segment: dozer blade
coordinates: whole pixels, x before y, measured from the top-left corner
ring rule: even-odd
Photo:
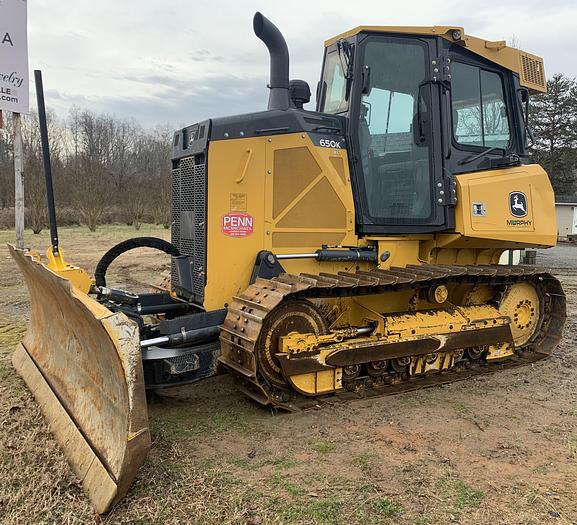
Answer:
[[[113,313],[73,286],[70,281],[60,276],[31,256],[10,246],[10,251],[22,272],[29,290],[31,304],[29,329],[13,355],[13,364],[34,395],[53,433],[97,512],[104,513],[117,501],[125,495],[150,448],[150,437],[137,326],[121,313]]]

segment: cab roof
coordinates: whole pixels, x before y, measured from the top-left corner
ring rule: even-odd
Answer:
[[[466,34],[463,27],[457,26],[366,26],[362,25],[340,34],[326,41],[324,47],[328,47],[339,41],[350,38],[360,33],[382,33],[420,36],[439,36],[451,42],[462,46],[474,53],[486,59],[519,74],[520,84],[534,93],[547,92],[547,85],[543,61],[541,57],[526,52],[506,45],[506,41],[492,41],[486,40]]]

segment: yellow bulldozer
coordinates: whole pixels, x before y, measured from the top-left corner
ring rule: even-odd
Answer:
[[[98,513],[105,512],[126,493],[150,446],[145,393],[193,382],[224,371],[233,375],[242,391],[262,405],[297,411],[327,396],[354,397],[383,395],[453,381],[502,368],[533,362],[551,354],[560,341],[565,320],[565,295],[556,277],[533,266],[498,264],[506,250],[553,246],[556,241],[554,198],[549,178],[540,166],[529,163],[528,95],[547,90],[542,58],[497,42],[469,36],[458,26],[410,27],[361,26],[326,41],[315,112],[302,108],[312,97],[307,82],[289,79],[289,52],[281,32],[258,12],[252,24],[271,54],[268,110],[207,120],[177,130],[172,145],[172,216],[171,243],[153,238],[135,238],[111,248],[98,263],[94,277],[65,261],[57,236],[46,127],[42,125],[52,238],[46,263],[35,252],[10,249],[29,287],[31,301],[30,326],[12,361],[28,385]],[[106,270],[118,255],[146,245],[171,255],[171,289],[163,293],[135,294],[106,286]],[[40,83],[39,108],[41,117],[45,109]]]

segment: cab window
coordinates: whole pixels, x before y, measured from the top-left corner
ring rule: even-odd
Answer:
[[[510,142],[510,130],[502,80],[500,75],[473,65],[457,62],[453,62],[451,74],[452,122],[454,138],[460,144],[466,146],[492,147],[506,149]]]
[[[327,54],[322,83],[322,87],[323,91],[322,96],[322,104],[321,111],[325,113],[336,114],[343,112],[347,110],[347,102],[345,98],[346,90],[346,81],[338,52],[336,50]]]

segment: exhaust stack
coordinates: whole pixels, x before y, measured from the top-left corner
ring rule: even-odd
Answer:
[[[253,18],[253,28],[257,37],[262,40],[269,50],[270,56],[270,77],[269,86],[270,92],[268,105],[268,109],[274,109],[285,110],[290,107],[289,88],[289,54],[286,42],[281,32],[276,26],[260,13],[258,11]]]

